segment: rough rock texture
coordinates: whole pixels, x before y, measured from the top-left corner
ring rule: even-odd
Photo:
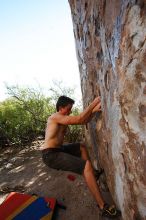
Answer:
[[[127,220],[146,219],[146,124],[146,1],[140,0],[79,0],[69,0],[73,22],[74,35],[75,37],[77,55],[79,66],[84,107],[88,105],[94,97],[100,94],[102,101],[102,113],[97,121],[98,114],[86,128],[90,134],[94,150],[100,161],[100,165],[104,168],[107,179],[108,186],[113,197],[122,212],[123,219]]]

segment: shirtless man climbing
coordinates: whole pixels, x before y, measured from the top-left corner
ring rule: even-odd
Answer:
[[[120,215],[120,211],[115,208],[114,206],[110,206],[105,203],[103,199],[96,181],[93,168],[90,160],[88,154],[87,150],[84,144],[81,143],[63,144],[64,138],[68,125],[79,124],[86,124],[90,119],[95,112],[101,111],[101,104],[100,97],[95,98],[94,100],[83,112],[76,116],[70,116],[71,112],[74,102],[71,98],[64,96],[60,96],[56,104],[56,108],[57,112],[53,114],[48,118],[45,136],[45,142],[42,151],[42,157],[45,164],[50,167],[54,169],[74,172],[84,176],[86,182],[88,187],[93,195],[101,211],[102,216],[106,216],[110,218],[115,218]]]

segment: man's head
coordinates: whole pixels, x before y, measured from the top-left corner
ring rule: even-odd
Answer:
[[[56,104],[56,108],[57,112],[61,109],[63,109],[69,112],[70,111],[71,113],[71,109],[74,103],[74,100],[66,96],[60,96],[58,99],[57,103]]]

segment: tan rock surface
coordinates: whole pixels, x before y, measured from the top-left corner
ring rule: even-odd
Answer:
[[[86,127],[86,132],[91,136],[91,140],[95,154],[99,160],[99,164],[105,171],[109,188],[111,193],[122,212],[124,220],[146,219],[146,126],[146,12],[146,2],[142,0],[137,1],[125,0],[78,0],[69,0],[73,22],[73,29],[75,38],[77,55],[79,66],[84,106],[88,105],[94,97],[100,94],[102,102],[102,114],[98,121],[96,116]]]

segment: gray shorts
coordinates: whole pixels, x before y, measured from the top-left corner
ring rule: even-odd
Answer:
[[[83,174],[83,173],[85,166],[86,161],[81,158],[80,143],[75,143],[71,144],[67,144],[63,145],[58,148],[50,148],[42,150],[42,157],[43,161],[48,167],[53,168],[59,170],[69,171],[74,172],[79,174]]]

